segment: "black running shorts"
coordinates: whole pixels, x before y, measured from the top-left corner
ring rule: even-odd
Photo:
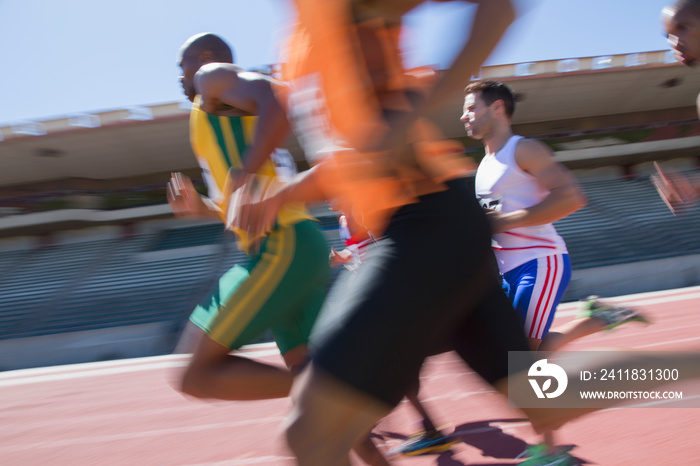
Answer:
[[[508,351],[527,351],[528,347],[518,316],[500,287],[500,279],[491,247],[491,234],[488,221],[466,179],[448,181],[448,190],[420,197],[419,202],[402,207],[392,218],[383,238],[368,251],[366,260],[351,278],[334,289],[313,331],[310,343],[314,365],[343,382],[392,406],[397,404],[417,377],[424,359],[447,346],[456,350],[465,361],[487,381],[492,384],[508,375]]]

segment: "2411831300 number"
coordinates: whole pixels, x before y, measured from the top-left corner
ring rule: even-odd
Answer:
[[[647,369],[601,369],[600,378],[598,379],[602,381],[609,380],[632,381],[676,381],[679,377],[679,373],[677,369],[670,369],[651,368]]]

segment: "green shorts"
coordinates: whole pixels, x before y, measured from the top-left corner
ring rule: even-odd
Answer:
[[[189,320],[205,332],[211,339],[233,350],[253,341],[270,328],[282,354],[306,342],[325,298],[330,274],[328,246],[315,221],[306,220],[292,226],[273,230],[261,246],[261,252],[252,258],[246,268],[236,265],[222,276],[213,292],[195,308]]]

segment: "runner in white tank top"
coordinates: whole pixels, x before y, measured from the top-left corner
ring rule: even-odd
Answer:
[[[554,351],[571,341],[612,326],[607,320],[610,309],[600,307],[596,300],[587,300],[589,313],[587,318],[577,320],[556,332],[549,332],[557,307],[571,278],[571,267],[565,243],[551,224],[585,206],[586,200],[573,174],[556,160],[550,148],[539,141],[512,135],[511,120],[515,106],[514,92],[502,82],[485,81],[469,85],[465,90],[464,112],[461,118],[470,137],[482,140],[486,153],[477,171],[475,186],[476,194],[490,219],[493,232],[492,244],[503,279],[504,288],[523,321],[525,332],[534,350]],[[544,435],[545,451],[554,451],[554,439],[551,432]],[[631,315],[619,321],[616,325],[633,320],[640,320],[633,310]]]
[[[512,91],[501,83],[484,82],[469,86],[465,100],[465,112],[462,118],[470,135],[483,140],[487,152],[478,168],[475,183],[476,195],[492,220],[493,233],[492,244],[503,279],[504,289],[523,320],[525,332],[533,348],[545,351],[555,351],[571,341],[632,320],[645,321],[644,317],[636,313],[614,315],[608,307],[602,313],[598,304],[587,300],[586,305],[596,310],[586,312],[588,318],[576,320],[550,333],[556,309],[571,279],[571,265],[564,240],[556,231],[552,223],[585,206],[585,199],[573,175],[562,165],[557,163],[551,150],[541,142],[512,134],[510,119],[514,106]]]
[[[514,94],[505,84],[487,81],[470,85],[466,90],[464,113],[461,118],[470,136],[483,141],[486,153],[476,173],[475,192],[490,218],[493,231],[492,244],[504,282],[504,287],[525,324],[525,331],[533,349],[539,349],[553,321],[554,312],[570,280],[571,272],[567,249],[563,239],[558,235],[552,223],[574,212],[585,205],[585,198],[571,172],[556,161],[551,150],[541,142],[512,134],[511,118],[515,105]]]
[[[484,208],[503,213],[512,213],[536,205],[549,195],[550,191],[543,187],[535,177],[521,169],[515,159],[515,154],[518,143],[524,139],[520,136],[511,136],[503,147],[495,154],[488,154],[482,161],[476,174],[476,194]],[[493,235],[492,244],[502,274],[532,260],[558,254],[566,254],[567,250],[563,238],[559,236],[551,223],[513,228]]]
[[[571,267],[565,243],[551,224],[585,206],[586,200],[573,174],[556,160],[550,148],[539,141],[512,135],[511,119],[515,106],[513,91],[503,83],[487,81],[469,85],[465,91],[464,113],[461,119],[471,137],[482,140],[487,152],[477,171],[475,186],[476,194],[489,216],[493,230],[493,246],[504,281],[504,287],[523,320],[525,331],[534,350],[553,351],[578,338],[634,320],[646,321],[637,311],[619,312],[590,299],[585,302],[587,318],[576,320],[553,332],[549,331],[556,310],[571,277]]]

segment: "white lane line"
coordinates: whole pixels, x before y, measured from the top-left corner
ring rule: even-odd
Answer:
[[[42,448],[53,448],[98,443],[120,441],[135,439],[142,439],[145,437],[156,437],[200,431],[215,430],[253,425],[273,423],[279,424],[286,418],[282,416],[278,416],[233,422],[206,424],[153,430],[149,431],[134,431],[126,433],[93,436],[51,441],[45,441],[0,447],[0,452],[19,452],[31,449]]]
[[[187,363],[187,355],[166,355],[151,357],[99,362],[18,370],[0,373],[0,388],[5,387],[37,383],[93,377],[176,367],[181,367]],[[634,294],[602,299],[615,303],[627,303],[631,305],[648,305],[663,304],[700,298],[700,286],[673,290],[666,290]],[[262,357],[280,354],[274,343],[263,343],[246,347],[237,354],[247,357]],[[557,311],[557,316],[563,317],[577,314],[578,302],[572,302],[560,305]],[[658,342],[649,346],[657,346],[665,343]]]
[[[44,375],[35,375],[18,378],[9,378],[4,380],[0,379],[0,387],[8,387],[22,385],[41,383],[76,379],[137,372],[168,368],[179,367],[186,365],[186,361],[166,361],[162,362],[156,362],[131,366],[113,367],[101,369],[94,369],[87,371],[48,374]]]
[[[691,337],[693,338],[688,338],[671,340],[652,343],[650,344],[639,345],[635,345],[634,348],[644,348],[664,345],[684,342],[700,340],[700,337]]]
[[[21,371],[13,371],[0,374],[0,388],[21,385],[94,377],[169,368],[181,367],[187,365],[187,358],[180,355],[176,358],[171,355],[150,358],[149,362],[143,363],[138,359],[131,360],[132,364],[110,364],[105,367],[95,363],[90,363],[90,367],[86,368],[81,365],[61,366],[63,370],[56,368],[45,368],[21,370],[22,374],[15,374]],[[236,353],[241,356],[250,358],[268,356],[279,354],[277,349],[264,350]],[[46,371],[41,369],[54,369]]]
[[[167,415],[173,413],[185,414],[195,416],[201,415],[203,406],[199,403],[187,403],[165,408],[149,409],[133,408],[128,410],[122,409],[117,412],[112,412],[97,414],[87,415],[83,412],[78,411],[74,412],[73,411],[67,412],[63,405],[55,404],[50,407],[41,406],[45,413],[51,414],[55,411],[61,411],[56,416],[39,419],[27,417],[12,417],[12,428],[17,428],[24,427],[33,429],[61,425],[70,422],[78,422],[86,424],[95,424],[108,420],[111,422],[117,422],[121,419],[130,419],[137,415],[140,418],[144,418]],[[230,401],[227,408],[236,403],[246,403],[243,401]],[[0,432],[1,430],[8,426],[0,426]],[[6,420],[10,416],[5,416]]]
[[[433,396],[425,399],[421,398],[421,401],[425,402],[429,402],[439,400],[448,400],[455,401],[479,395],[494,395],[499,393],[493,390],[482,390],[478,391],[453,391],[445,394]]]
[[[185,466],[232,466],[267,463],[269,464],[278,465],[280,461],[295,461],[296,457],[276,456],[264,456],[260,457],[256,457],[239,459],[235,459],[212,463],[202,463],[187,465]]]
[[[134,358],[115,360],[53,366],[14,370],[0,373],[0,380],[30,376],[69,372],[74,371],[98,369],[139,364],[148,364],[154,362],[160,362],[172,360],[184,360],[189,356],[181,354],[173,354],[171,355],[166,355],[138,358]]]
[[[622,303],[634,306],[665,304],[682,301],[700,299],[700,291],[690,293],[670,295],[668,293],[656,292],[610,298],[601,298],[602,301],[614,303]],[[558,305],[556,316],[572,316],[577,314],[579,302],[572,302]]]

